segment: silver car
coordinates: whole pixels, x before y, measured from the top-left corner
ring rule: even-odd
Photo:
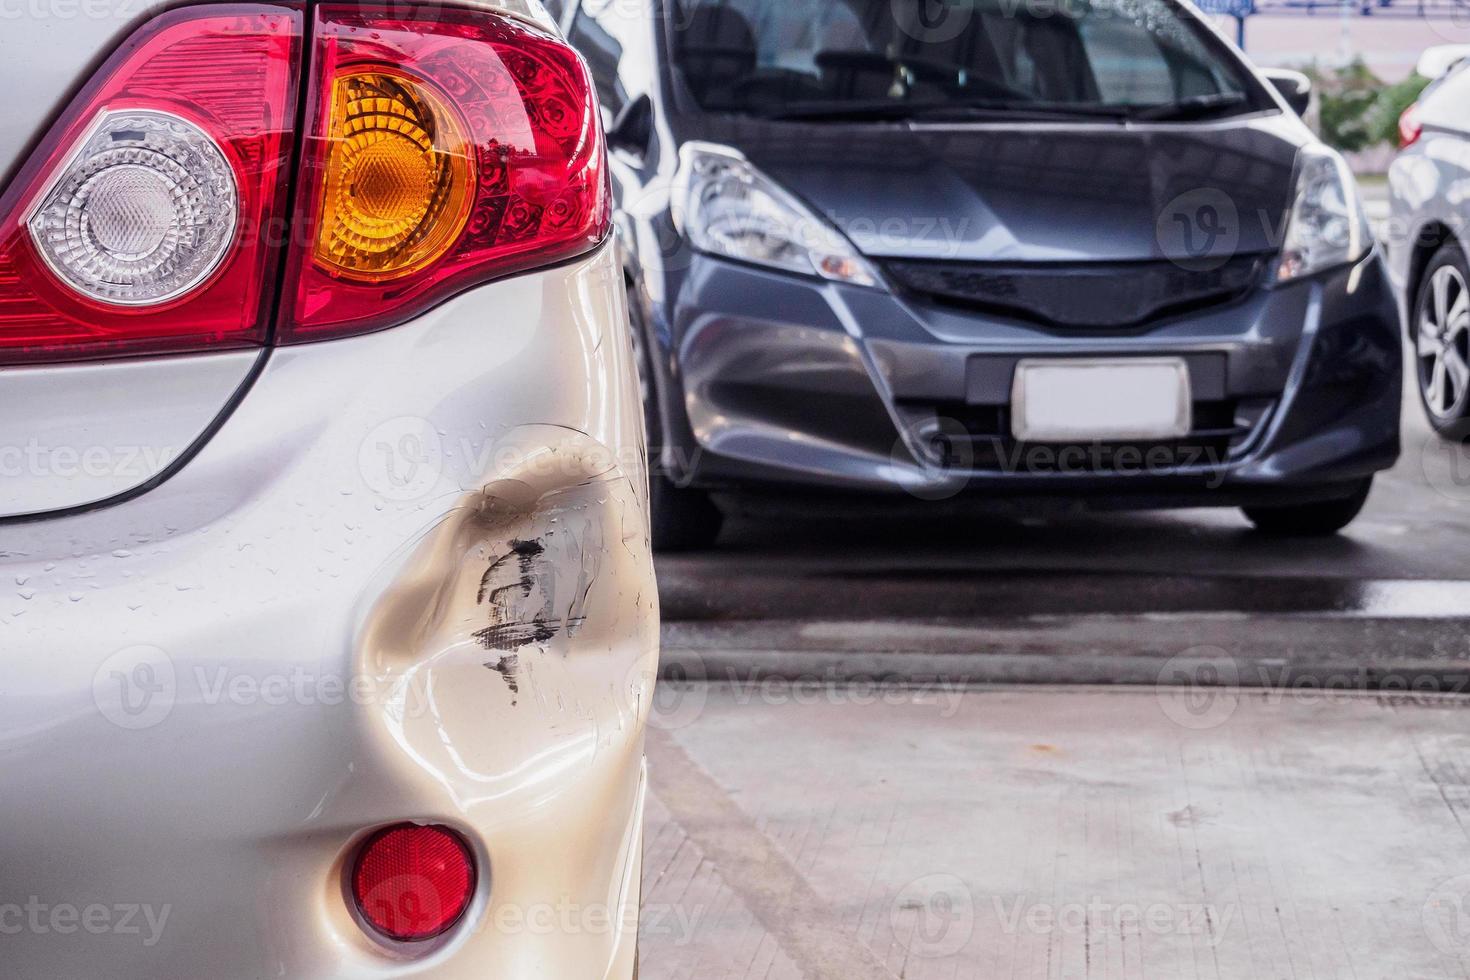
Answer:
[[[1431,424],[1441,434],[1455,439],[1470,435],[1470,262],[1466,262],[1470,241],[1470,63],[1463,61],[1448,66],[1439,58],[1440,70],[1446,71],[1405,114],[1400,124],[1403,150],[1391,168],[1389,182],[1393,216],[1388,237],[1391,272],[1403,300],[1420,395]]]
[[[101,1],[8,8],[0,36],[0,268],[0,975],[10,980],[576,977],[627,980],[636,973],[645,727],[657,657],[658,613],[649,544],[643,426],[620,260],[615,253],[600,115],[587,70],[535,0],[505,0],[499,7],[209,2],[141,13],[136,3]]]

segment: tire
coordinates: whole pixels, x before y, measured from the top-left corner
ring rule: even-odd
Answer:
[[[660,462],[663,445],[663,428],[658,406],[655,372],[639,301],[630,288],[628,301],[633,338],[640,376],[640,390],[646,425],[650,471],[650,503],[653,547],[656,552],[677,552],[703,550],[713,547],[723,526],[724,516],[704,491],[675,484],[662,470]]]
[[[679,487],[662,474],[653,474],[651,480],[652,541],[655,552],[666,553],[706,550],[713,547],[723,526],[724,516],[704,492],[692,489]]]
[[[1464,441],[1470,433],[1470,265],[1463,250],[1457,243],[1451,242],[1441,247],[1431,260],[1418,286],[1409,330],[1420,400],[1431,426],[1445,439]]]
[[[1368,478],[1348,497],[1280,507],[1243,507],[1245,515],[1261,533],[1279,537],[1326,537],[1338,534],[1352,523],[1361,513],[1370,495],[1373,481]]]

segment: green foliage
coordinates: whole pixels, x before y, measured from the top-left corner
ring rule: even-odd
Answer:
[[[1318,95],[1320,136],[1330,145],[1344,152],[1353,152],[1396,141],[1398,117],[1417,99],[1430,81],[1417,74],[1391,87],[1386,85],[1359,59],[1345,66],[1325,69],[1315,65],[1307,70]]]
[[[1408,79],[1385,89],[1370,108],[1365,119],[1369,132],[1377,143],[1396,143],[1398,139],[1398,122],[1403,113],[1418,99],[1430,82],[1428,78],[1415,74]]]

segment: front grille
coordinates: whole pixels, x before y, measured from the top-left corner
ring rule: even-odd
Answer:
[[[1150,321],[1232,303],[1246,297],[1261,281],[1267,257],[1258,254],[1233,257],[1213,268],[1187,268],[1169,261],[1063,264],[1011,264],[893,260],[882,265],[889,278],[901,291],[937,302],[997,313],[1065,330],[1114,330],[1140,326]]]
[[[951,404],[923,407],[903,406],[929,464],[951,471],[1036,475],[1059,474],[1151,474],[1218,469],[1250,450],[1273,403],[1267,400],[1202,401],[1194,403],[1194,427],[1188,436],[1177,440],[1116,443],[1032,444],[1018,442],[1011,434],[1010,407]]]

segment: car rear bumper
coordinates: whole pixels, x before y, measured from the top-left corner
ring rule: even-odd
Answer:
[[[0,920],[6,977],[215,978],[630,977],[634,965],[643,783],[643,728],[658,656],[657,601],[648,541],[641,424],[618,265],[609,249],[569,266],[480,288],[395,331],[275,352],[231,419],[174,478],[141,498],[76,516],[0,527],[5,712],[0,717]],[[480,888],[461,927],[429,946],[389,948],[369,938],[348,911],[343,877],[354,847],[373,829],[404,821],[442,823],[463,831],[480,859]]]
[[[924,500],[966,495],[978,498],[1092,497],[1115,506],[1280,501],[1355,482],[1392,464],[1399,454],[1402,349],[1398,314],[1381,258],[1375,253],[1356,265],[1278,288],[1262,288],[1237,302],[1106,335],[1066,332],[878,290],[836,286],[698,256],[674,292],[675,396],[662,400],[669,441],[660,464],[677,481],[720,491],[775,485],[835,491],[910,493]],[[1022,446],[1011,439],[1008,415],[1014,365],[1023,358],[1160,356],[1181,356],[1188,364],[1201,431],[1181,446]]]

